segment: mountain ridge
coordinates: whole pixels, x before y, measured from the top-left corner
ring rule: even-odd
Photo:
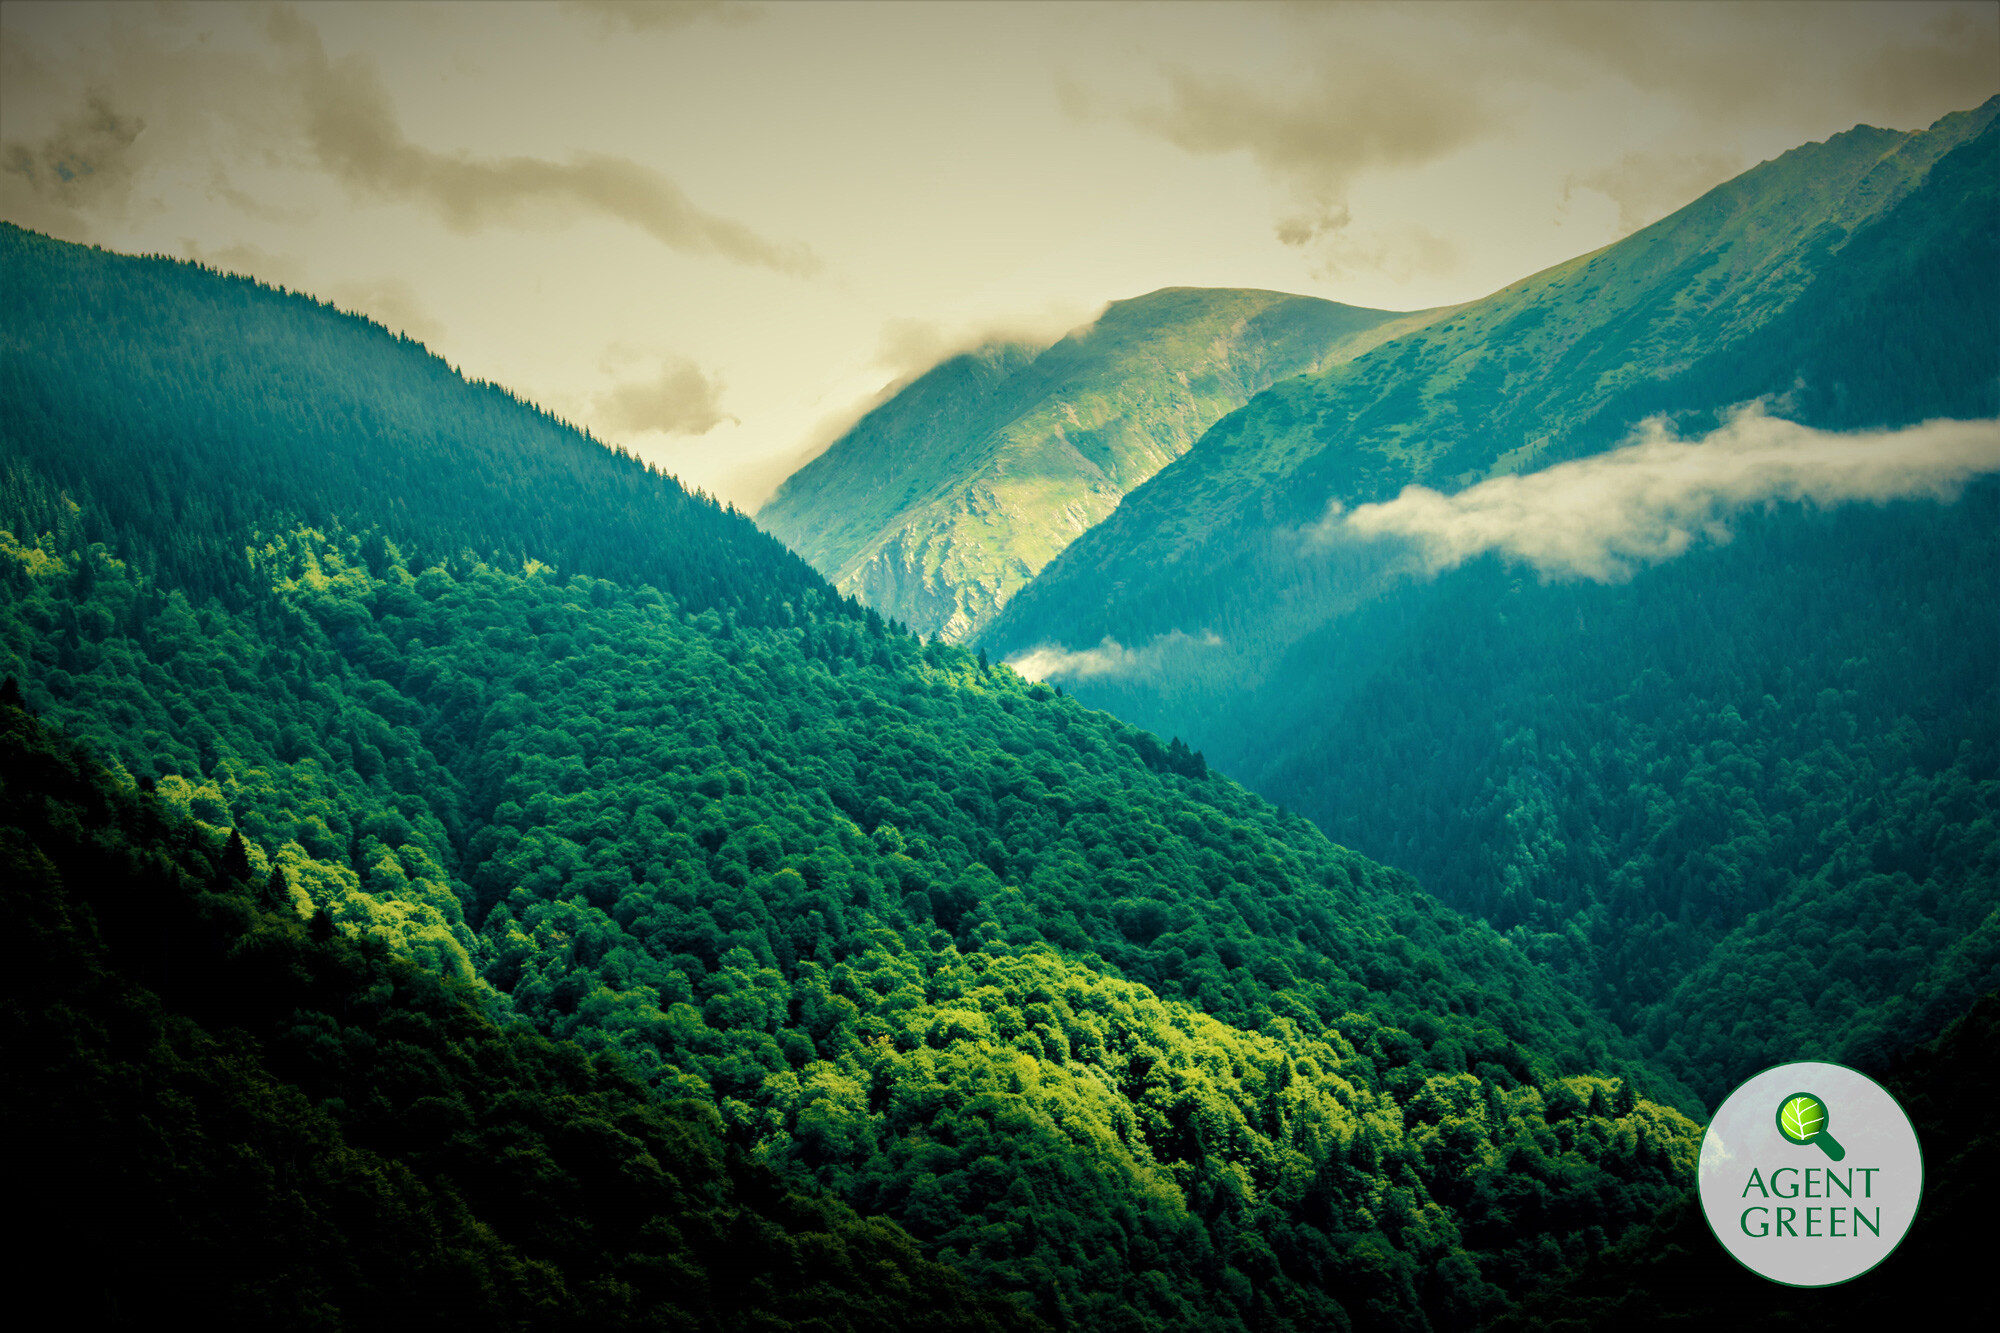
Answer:
[[[1083,648],[1107,636],[1135,645],[1174,629],[1238,640],[1284,639],[1283,621],[1320,594],[1303,584],[1272,598],[1267,616],[1227,589],[1250,569],[1281,584],[1296,551],[1272,533],[1316,525],[1330,505],[1386,500],[1412,481],[1452,491],[1496,473],[1541,466],[1611,447],[1641,417],[1678,405],[1658,395],[1725,347],[1743,343],[1808,290],[1810,273],[1835,259],[1869,220],[1889,215],[1949,152],[1988,140],[2000,99],[1910,134],[1861,128],[1783,153],[1620,242],[1541,271],[1337,368],[1274,387],[1212,427],[1199,444],[1131,496],[1113,516],[1064,552],[997,619],[980,641],[1006,654],[1052,640]],[[1731,401],[1792,388],[1790,374],[1772,382]],[[1643,400],[1610,420],[1603,413],[1634,397]],[[1836,194],[1844,211],[1812,207]],[[1724,404],[1696,400],[1678,406],[1714,409]],[[1257,669],[1237,658],[1228,671]]]
[[[1113,510],[1127,492],[1186,450],[1210,421],[1273,381],[1345,358],[1442,312],[1378,312],[1266,290],[1174,287],[1112,304],[1097,319],[1041,350],[1017,343],[993,344],[951,357],[915,379],[787,481],[758,514],[759,523],[799,550],[843,592],[919,630],[957,641],[969,636],[1072,540]]]
[[[365,324],[189,269],[40,242],[4,248],[7,375],[39,408],[0,414],[0,713],[38,712],[120,808],[159,813],[141,857],[193,855],[223,879],[192,894],[200,917],[258,925],[239,955],[276,976],[278,1000],[261,1006],[222,970],[197,970],[196,997],[248,1007],[272,1048],[331,1064],[346,1082],[319,1094],[327,1125],[378,1124],[474,1160],[513,1131],[479,1120],[519,1101],[455,1091],[401,1016],[369,1008],[400,986],[340,960],[370,956],[548,1042],[553,1061],[610,1067],[646,1095],[548,1132],[585,1152],[575,1169],[508,1160],[618,1195],[621,1171],[651,1175],[643,1120],[663,1103],[696,1102],[695,1160],[721,1144],[759,1164],[745,1188],[791,1190],[891,1297],[956,1299],[931,1262],[1048,1323],[1075,1328],[1273,1330],[1476,1324],[1679,1194],[1691,1170],[1699,1101],[1513,945],[1204,767],[1197,755],[851,604],[741,516],[692,502],[671,483],[458,377]],[[703,1198],[671,1199],[625,1234],[528,1207],[527,1234],[554,1227],[576,1273],[641,1323],[685,1295],[723,1270],[668,1234],[706,1226]],[[288,954],[352,980],[323,1018],[287,998]],[[245,292],[263,331],[319,355],[303,369],[206,311]],[[592,546],[593,497],[625,495],[620,531],[658,528],[637,552]],[[418,429],[424,485],[351,483]],[[209,957],[157,944],[137,911],[111,924],[138,939],[135,968]],[[790,1312],[817,1274],[781,1267],[751,1309]],[[143,1133],[145,1117],[113,1078],[74,1095]],[[4,793],[27,811],[0,839],[36,838],[43,793],[22,782]],[[229,1096],[191,1091],[195,1125],[243,1123]],[[419,1283],[463,1271],[417,1247]],[[117,913],[124,880],[100,875],[98,911]],[[64,1245],[85,1248],[88,1221],[65,1213]],[[753,1198],[741,1225],[788,1214]]]
[[[1081,697],[1202,748],[1211,761],[1377,858],[1411,866],[1448,901],[1504,930],[1711,1097],[1790,1051],[1865,1063],[1924,1035],[2000,976],[1993,894],[2000,751],[1995,733],[1993,482],[1917,486],[1822,510],[1777,491],[1679,515],[1680,543],[1589,578],[1502,547],[1438,568],[1397,540],[1318,540],[1413,484],[1419,501],[1467,523],[1528,521],[1586,545],[1603,523],[1629,521],[1608,478],[1632,456],[1630,426],[1649,419],[1678,440],[1681,461],[1728,457],[1730,433],[1755,418],[1796,445],[1793,467],[1872,438],[1889,473],[1916,466],[1890,433],[1946,418],[2000,441],[2000,98],[1912,135],[1861,129],[1777,158],[1617,246],[1563,264],[1338,369],[1275,387],[1229,418],[1048,568],[990,628],[984,645],[1038,665]],[[1563,476],[1596,479],[1546,510],[1506,508]],[[1579,313],[1630,271],[1641,302]],[[1524,347],[1549,358],[1510,369]]]
[[[143,257],[73,246],[0,221],[0,261],[14,277],[0,293],[0,425],[17,455],[87,501],[93,540],[108,540],[195,591],[228,593],[213,577],[234,564],[259,522],[281,513],[369,510],[391,540],[516,564],[531,557],[566,570],[656,585],[699,606],[725,606],[762,621],[821,582],[806,563],[744,518],[496,385],[468,380],[424,345],[312,297],[167,256]],[[153,450],[168,452],[213,484],[194,500],[170,500],[159,486],[135,484]],[[275,440],[315,450],[317,492],[306,489],[299,473],[268,462]],[[121,337],[92,345],[88,365],[69,331],[80,318],[107,322]],[[189,410],[204,414],[198,439],[156,437],[151,423],[176,421]],[[581,493],[593,517],[587,524],[536,500],[549,492]],[[203,392],[184,405],[161,393],[167,367]],[[411,408],[441,397],[452,416],[432,419]],[[443,477],[476,476],[475,486],[450,488]],[[290,386],[285,397],[262,392],[273,382]],[[91,396],[69,390],[84,379],[94,386]]]

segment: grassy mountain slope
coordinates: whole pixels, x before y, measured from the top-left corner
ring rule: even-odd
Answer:
[[[115,788],[264,896],[279,954],[298,931],[376,941],[492,1016],[607,1059],[658,1097],[705,1104],[727,1143],[789,1182],[905,1226],[923,1252],[1062,1328],[1469,1327],[1613,1238],[1686,1186],[1695,1127],[1667,1102],[1693,1103],[1512,945],[1144,733],[941,643],[927,647],[850,608],[739,517],[674,498],[672,483],[638,474],[631,511],[671,554],[688,524],[729,528],[738,551],[767,554],[778,596],[749,571],[727,604],[592,574],[545,493],[479,492],[480,472],[464,468],[384,500],[341,488],[351,460],[276,439],[289,501],[220,494],[216,470],[193,466],[216,419],[315,418],[308,388],[210,375],[236,353],[204,343],[181,357],[133,361],[123,331],[174,283],[230,285],[190,267],[72,251],[100,298],[57,330],[61,355],[10,357],[9,372],[49,410],[6,419],[0,653],[28,705],[101,756]],[[475,1152],[426,1057],[343,1038],[346,1086],[373,1087],[460,1152]],[[85,412],[108,458],[80,501],[53,464],[63,392],[90,393],[90,365],[162,412],[129,424],[95,405]],[[336,367],[343,338],[371,357],[379,332],[298,297],[255,296]],[[378,406],[382,437],[399,438],[490,392],[439,376],[422,395]],[[189,549],[132,515],[203,512],[206,503],[248,540]],[[497,557],[448,542],[458,491],[473,492],[498,532]],[[665,1263],[698,1227],[667,1199],[660,1229],[632,1219],[640,1257]],[[64,269],[35,260],[6,272],[15,308],[61,309],[29,289]],[[586,497],[629,462],[561,444]],[[253,1015],[313,1014],[284,991]],[[811,1205],[837,1235],[847,1214],[823,1195]],[[202,973],[213,1004],[229,1000],[226,971]],[[10,1040],[40,1040],[47,1016],[10,1027]],[[607,1253],[569,1235],[584,1273]],[[194,549],[217,563],[179,582]],[[506,506],[528,508],[513,546]],[[221,1057],[189,1048],[203,1079]]]
[[[1079,682],[1088,699],[1199,743],[1216,762],[1369,854],[1410,867],[1447,901],[1505,929],[1710,1095],[1789,1052],[1871,1061],[1926,1035],[1996,978],[1995,666],[2000,590],[1991,486],[1947,506],[1927,501],[1818,514],[1792,506],[1741,519],[1731,545],[1701,549],[1615,585],[1545,583],[1490,556],[1427,582],[1394,573],[1391,553],[1314,554],[1296,536],[1332,499],[1372,499],[1414,477],[1440,488],[1617,444],[1630,422],[1664,411],[1699,432],[1730,404],[1781,393],[1783,413],[1828,430],[1999,414],[2000,144],[1992,104],[1915,136],[1859,131],[1785,155],[1609,250],[1572,262],[1318,380],[1278,387],[1226,421],[1027,590],[992,633],[1087,644],[1106,631],[1135,642],[1184,628],[1177,652],[1145,658],[1157,673]],[[1562,317],[1593,323],[1495,402],[1469,378],[1425,375],[1477,357],[1500,361]],[[1609,301],[1660,253],[1688,253],[1671,285],[1637,289],[1635,310]],[[1761,313],[1731,295],[1728,264],[1767,275],[1743,290],[1777,296]],[[1479,346],[1445,357],[1466,326],[1491,330]],[[1117,552],[1118,526],[1158,519]]]
[[[789,480],[757,515],[764,526],[800,551],[843,592],[919,631],[962,642],[1081,533],[1115,510],[1123,496],[1184,453],[1213,421],[1277,380],[1338,363],[1442,313],[1394,314],[1266,291],[1172,288],[1111,305],[1097,321],[1041,351],[1016,344],[994,345],[951,358],[913,382]]]

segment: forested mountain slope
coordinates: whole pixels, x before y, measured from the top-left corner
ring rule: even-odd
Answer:
[[[1126,494],[1185,452],[1210,424],[1277,380],[1339,363],[1445,312],[1401,314],[1258,290],[1171,288],[1110,305],[1100,318],[1045,349],[999,343],[953,357],[914,380],[791,478],[758,513],[759,522],[802,553],[843,592],[920,632],[965,641],[1075,537],[1108,515]]]
[[[343,936],[324,915],[304,924],[264,875],[248,872],[233,846],[152,793],[115,780],[17,705],[0,697],[0,892],[12,953],[0,992],[7,1056],[8,1199],[35,1223],[14,1243],[17,1262],[61,1297],[68,1322],[93,1329],[157,1328],[198,1309],[211,1327],[344,1329],[588,1327],[600,1329],[1030,1329],[1035,1323],[1003,1300],[974,1297],[957,1273],[919,1258],[908,1234],[791,1184],[726,1143],[710,1108],[655,1099],[610,1062],[487,1017],[475,992],[395,957],[372,935]]]
[[[1962,496],[1820,510],[1791,503],[1725,518],[1732,536],[1600,583],[1486,555],[1428,578],[1391,546],[1318,547],[1300,535],[1331,500],[1369,500],[1413,477],[1450,493],[1486,475],[1619,444],[1638,417],[1668,411],[1695,435],[1747,398],[1776,395],[1771,411],[1826,430],[2000,414],[1999,138],[1990,105],[1915,136],[1860,130],[1770,162],[1619,246],[1540,276],[1331,375],[1274,390],[1225,423],[1065,558],[1102,557],[1097,575],[1054,566],[995,633],[1066,605],[1079,644],[1123,615],[1147,633],[1185,629],[1149,674],[1079,681],[1088,698],[1201,744],[1214,761],[1368,854],[1409,867],[1446,900],[1506,930],[1713,1099],[1755,1068],[1806,1054],[1870,1064],[1928,1034],[2000,978],[1999,514],[1990,482]],[[1470,379],[1426,378],[1449,350],[1436,341],[1491,327],[1459,357],[1490,367],[1564,317],[1578,321],[1565,347],[1491,399]],[[1686,254],[1674,283],[1628,308],[1617,293],[1662,254]],[[1234,466],[1259,520],[1205,506],[1202,487]],[[1150,506],[1160,522],[1121,552],[1112,531]]]
[[[394,547],[380,579],[368,571],[358,538],[299,532],[272,541],[256,562],[274,594],[245,615],[191,607],[98,551],[71,564],[39,546],[13,549],[4,642],[30,700],[80,734],[208,839],[240,829],[253,878],[278,873],[295,910],[386,941],[424,968],[485,982],[495,1011],[604,1052],[662,1093],[706,1102],[739,1146],[908,1226],[926,1250],[1063,1325],[1281,1326],[1474,1322],[1674,1194],[1690,1169],[1695,1126],[1633,1093],[1647,1078],[1610,1031],[1495,935],[1429,903],[1409,881],[1331,846],[1315,832],[1124,726],[950,650],[828,621],[758,632],[583,576],[410,566]]]
[[[1997,99],[1914,134],[1861,127],[1766,162],[1626,240],[1530,277],[1336,368],[1277,385],[1225,419],[1042,573],[978,641],[1010,653],[1050,642],[1087,649],[1106,636],[1135,647],[1174,632],[1218,634],[1230,651],[1177,664],[1174,693],[1193,679],[1237,680],[1350,604],[1352,572],[1302,555],[1299,534],[1321,523],[1330,508],[1387,499],[1412,481],[1450,492],[1487,476],[1527,471],[1616,446],[1644,416],[1679,413],[1691,430],[1733,403],[1790,393],[1788,417],[1830,430],[1995,412],[1991,267]],[[1116,697],[1150,720],[1165,707],[1141,685]]]
[[[1692,1168],[1694,1101],[1514,946],[1205,768],[1199,757],[954,648],[888,630],[749,527],[575,436],[546,447],[582,480],[529,493],[450,460],[490,447],[446,432],[468,397],[493,413],[479,439],[561,428],[493,391],[426,370],[428,354],[328,309],[162,260],[134,261],[17,235],[5,262],[9,309],[43,311],[44,354],[9,329],[8,382],[42,410],[5,417],[0,662],[30,708],[104,760],[116,802],[165,822],[125,836],[214,858],[276,909],[230,954],[294,959],[234,1017],[230,971],[202,973],[215,1035],[255,1085],[196,1105],[188,1134],[274,1081],[309,1088],[331,1119],[312,1133],[350,1136],[346,1115],[372,1117],[368,1151],[450,1177],[421,1134],[475,1157],[513,1131],[466,1128],[452,1101],[507,1100],[497,1085],[432,1095],[454,1066],[402,1051],[358,1019],[287,992],[356,954],[308,949],[284,914],[408,960],[351,982],[371,998],[441,975],[439,1024],[520,1024],[616,1063],[571,1091],[584,1120],[625,1125],[623,1078],[707,1108],[726,1143],[820,1202],[772,1202],[751,1166],[661,1168],[749,1218],[792,1211],[836,1239],[767,1306],[869,1267],[912,1304],[979,1317],[879,1230],[852,1234],[845,1207],[895,1220],[933,1258],[1060,1328],[1463,1328],[1488,1319],[1679,1194]],[[289,423],[374,420],[377,440],[431,439],[436,476],[394,493],[353,489],[346,427],[241,436],[242,450],[202,450],[257,397],[235,335],[156,309],[198,341],[184,354],[128,355],[129,322],[183,285],[260,308],[269,342],[318,348],[325,375],[293,375],[270,420]],[[716,1282],[698,1204],[661,1186],[657,1224],[629,1215],[568,1241],[581,1283],[627,1254]],[[591,547],[570,496],[628,495],[627,530],[657,535],[626,553]],[[401,400],[336,373],[347,344],[433,376]],[[335,1060],[304,1027],[340,1040],[350,1096],[287,1063],[294,1043]],[[233,1201],[226,1154],[190,1177],[235,1228],[263,1204]],[[708,527],[735,562],[705,583],[674,564]],[[191,1034],[186,1078],[221,1080],[226,1057]],[[558,1167],[552,1187],[620,1191],[581,1165]],[[541,1252],[495,1223],[491,1265]],[[656,561],[660,579],[599,577],[618,558]],[[55,1013],[10,1026],[9,1044],[44,1040]],[[14,836],[40,840],[34,778]],[[116,894],[90,902],[105,931],[123,931]],[[150,413],[123,419],[90,370]],[[53,284],[98,294],[62,319]],[[181,1004],[142,968],[129,981]],[[410,1284],[449,1277],[421,1263]]]
[[[1875,1329],[1906,1318],[1912,1309],[1978,1309],[1987,1300],[1989,1248],[1982,1219],[1992,1181],[2000,1178],[2000,1141],[1990,1113],[2000,1089],[1992,1054],[2000,1045],[2000,993],[1989,992],[1935,1039],[1876,1072],[1910,1117],[1924,1152],[1926,1191],[1908,1237],[1878,1268],[1852,1282],[1815,1290],[1774,1284],[1747,1270],[1716,1244],[1693,1192],[1650,1226],[1589,1260],[1577,1274],[1511,1311],[1493,1326],[1493,1333],[1611,1329],[1655,1333],[1692,1328]]]
[[[1452,903],[1491,922],[1645,1040],[1713,1102],[1749,1073],[1790,1058],[1823,1058],[1872,1067],[2000,983],[2000,484],[1984,483],[1949,507],[1926,501],[1816,513],[1792,506],[1740,520],[1730,545],[1696,551],[1621,584],[1545,584],[1492,558],[1365,609],[1303,642],[1242,707],[1224,762],[1346,843],[1408,869]]]
[[[256,528],[290,515],[316,522],[361,515],[391,540],[518,565],[526,555],[594,576],[650,583],[698,609],[714,607],[766,624],[782,603],[822,584],[804,562],[749,524],[490,384],[470,384],[420,345],[364,319],[238,276],[69,245],[0,222],[0,428],[10,451],[85,502],[89,541],[115,541],[123,553],[193,595],[234,595],[245,575],[240,556]]]

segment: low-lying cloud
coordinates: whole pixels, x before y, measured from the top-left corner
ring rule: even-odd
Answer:
[[[210,247],[192,238],[182,238],[181,247],[186,257],[213,268],[252,277],[271,285],[311,292],[344,310],[362,315],[436,349],[444,338],[444,330],[410,284],[397,277],[384,275],[365,278],[312,282],[305,260],[291,254],[277,254],[246,242]]]
[[[733,493],[747,497],[746,502],[753,510],[763,506],[787,479],[851,432],[867,415],[890,401],[913,381],[953,357],[1000,344],[1020,344],[1041,352],[1067,336],[1085,336],[1106,310],[1106,303],[1089,306],[1061,301],[1039,311],[954,326],[923,319],[893,318],[884,322],[868,368],[888,372],[888,380],[821,416],[790,450],[738,468],[733,476]]]
[[[902,382],[914,379],[952,357],[984,347],[1015,343],[1042,351],[1067,336],[1086,336],[1107,308],[1106,302],[1090,306],[1072,302],[1053,302],[1040,311],[1020,312],[951,327],[934,321],[908,318],[890,319],[883,324],[873,363],[891,372]]]
[[[677,435],[703,435],[725,421],[737,420],[720,409],[721,383],[687,359],[674,359],[663,363],[656,377],[619,384],[597,398],[592,416],[608,430],[619,433],[658,432]]]
[[[1642,567],[1674,558],[1701,541],[1727,543],[1730,517],[1746,509],[1777,502],[1807,502],[1825,509],[1847,503],[1922,498],[1949,501],[1976,475],[2000,470],[2000,420],[1937,420],[1894,431],[1830,433],[1771,416],[1755,404],[1739,409],[1724,425],[1700,440],[1682,440],[1660,419],[1642,423],[1632,444],[1601,455],[1559,464],[1535,473],[1492,478],[1452,495],[1410,485],[1395,500],[1331,514],[1319,531],[1323,541],[1396,538],[1409,542],[1425,572],[1434,575],[1491,551],[1534,567],[1545,580],[1622,582]]]
[[[1565,204],[1579,188],[1598,192],[1618,206],[1620,235],[1627,235],[1656,221],[1739,173],[1746,164],[1738,153],[1697,151],[1685,152],[1628,152],[1610,165],[1570,176],[1565,185]]]
[[[1056,675],[1071,681],[1095,678],[1132,678],[1156,673],[1163,667],[1168,656],[1198,648],[1221,648],[1225,642],[1211,631],[1196,638],[1177,629],[1137,649],[1128,648],[1107,635],[1095,649],[1071,650],[1056,644],[1043,644],[1005,658],[1005,663],[1026,679],[1040,681]]]
[[[435,350],[441,345],[445,332],[441,323],[431,314],[410,284],[392,275],[358,280],[336,280],[318,289],[324,297],[343,309],[370,317],[393,332],[400,332]]]

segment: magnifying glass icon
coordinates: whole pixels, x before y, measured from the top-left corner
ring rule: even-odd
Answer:
[[[1831,1161],[1844,1160],[1845,1150],[1830,1134],[1830,1112],[1822,1099],[1811,1093],[1800,1092],[1789,1095],[1780,1102],[1776,1117],[1778,1129],[1787,1142],[1800,1146],[1811,1145],[1819,1147]]]

